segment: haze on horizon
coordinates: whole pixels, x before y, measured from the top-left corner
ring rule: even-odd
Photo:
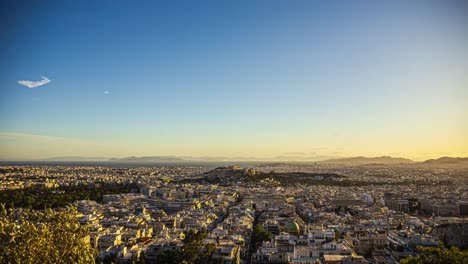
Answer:
[[[419,160],[444,156],[468,156],[468,65],[467,2],[463,1],[276,1],[137,1],[47,1],[43,2],[3,1],[0,5],[0,90],[0,160],[35,159],[62,156],[113,157],[169,155],[202,157],[349,156],[379,156],[388,155]]]

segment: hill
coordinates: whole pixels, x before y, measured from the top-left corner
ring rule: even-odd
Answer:
[[[340,164],[350,166],[355,166],[373,164],[398,165],[396,164],[410,164],[415,163],[415,162],[409,159],[402,158],[396,157],[385,156],[377,157],[364,157],[361,156],[357,157],[345,158],[335,159],[331,159],[319,162],[317,163],[332,164]]]
[[[461,164],[468,163],[468,158],[452,157],[440,157],[442,158],[435,159],[431,159],[424,161],[424,163],[429,164]]]
[[[57,157],[49,158],[42,161],[61,162],[69,162],[73,161],[78,162],[105,161],[107,161],[110,159],[103,157],[90,157],[72,156],[66,156],[62,157]]]
[[[323,185],[350,184],[345,181],[341,182],[342,180],[346,180],[346,176],[333,173],[320,173],[298,172],[263,172],[253,168],[242,168],[236,165],[232,166],[219,167],[204,174],[204,179],[209,182],[216,183],[223,183],[236,182],[242,180],[250,182],[261,182],[266,181],[271,183],[275,182],[287,185],[304,184]]]
[[[184,159],[172,156],[157,156],[139,157],[131,156],[133,157],[121,158],[113,158],[108,160],[111,162],[122,162],[126,163],[128,162],[143,163],[147,163],[168,162],[181,162],[185,161]]]
[[[442,158],[434,159],[430,159],[425,161],[419,164],[426,166],[440,167],[461,168],[468,168],[468,157],[463,158],[459,157],[440,157]]]

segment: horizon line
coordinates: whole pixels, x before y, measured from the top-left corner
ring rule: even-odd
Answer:
[[[436,160],[442,158],[468,158],[468,156],[434,156],[431,158],[419,159],[400,156],[382,155],[374,156],[352,155],[348,156],[318,155],[319,156],[280,155],[272,157],[242,156],[226,157],[220,156],[198,156],[176,155],[152,155],[148,156],[127,156],[123,157],[89,156],[58,156],[38,158],[1,158],[0,162],[39,162],[43,161],[50,162],[69,162],[78,161],[83,162],[87,161],[90,162],[94,161],[98,162],[118,162],[121,160],[134,158],[135,159],[153,158],[156,159],[179,159],[171,162],[219,162],[223,161],[238,162],[260,162],[264,161],[279,162],[321,162],[331,160],[349,159],[358,158],[372,159],[379,158],[404,159],[414,163],[423,162],[429,160]]]

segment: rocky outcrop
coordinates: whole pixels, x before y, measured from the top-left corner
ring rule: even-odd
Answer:
[[[460,248],[468,248],[468,223],[455,223],[451,224],[443,224],[436,227],[432,230],[431,235],[435,236],[442,240],[447,246],[456,246]]]
[[[259,175],[261,172],[254,168],[242,168],[238,166],[229,166],[225,167],[219,167],[210,171],[205,174],[208,180],[216,180],[227,179],[251,177],[252,176]]]

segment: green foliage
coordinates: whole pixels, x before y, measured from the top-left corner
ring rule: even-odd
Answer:
[[[344,233],[339,232],[335,232],[335,238],[337,241],[343,239],[345,239],[346,234]]]
[[[203,244],[203,239],[207,238],[207,233],[203,231],[198,231],[190,230],[184,233],[185,236],[183,240],[184,245],[181,251],[173,250],[164,251],[157,257],[158,263],[176,264],[181,263],[201,263],[203,259],[211,255],[214,249],[214,245],[207,245],[206,249],[207,249],[204,253],[202,252]]]
[[[19,207],[23,208],[38,209],[53,208],[64,207],[78,200],[92,200],[101,202],[104,194],[127,193],[138,189],[137,184],[102,184],[102,187],[89,186],[85,185],[64,187],[59,188],[31,187],[23,189],[7,190],[0,192],[0,201],[5,202],[7,207],[8,208]]]
[[[255,245],[258,243],[265,241],[269,241],[271,238],[271,233],[270,233],[264,229],[262,225],[258,224],[254,227],[254,228],[252,233],[251,240],[254,245]]]
[[[50,209],[43,211],[19,210],[6,210],[4,205],[1,205],[0,216],[0,263],[94,263],[94,251],[90,245],[87,229],[79,224],[76,217],[76,209],[72,208],[56,211]]]
[[[133,262],[131,263],[140,264],[146,264],[147,262],[147,261],[144,254],[140,254],[136,261],[137,262]]]
[[[190,230],[186,232],[185,231],[185,236],[183,240],[184,245],[183,250],[183,254],[184,260],[188,263],[195,263],[195,262],[199,257],[199,255],[203,246],[202,241],[207,237],[207,233],[202,231],[198,231]]]
[[[183,257],[183,255],[181,251],[175,250],[167,250],[158,255],[157,260],[158,263],[175,264],[177,264],[182,263]]]
[[[453,246],[449,248],[442,247],[430,248],[417,247],[418,255],[406,258],[401,261],[402,264],[444,264],[448,263],[455,264],[468,264],[468,250],[464,250],[462,251],[457,248]]]
[[[201,255],[204,257],[211,257],[212,254],[216,248],[216,245],[213,243],[208,243],[205,247],[206,251]]]
[[[247,177],[246,180],[249,182],[260,182],[263,180],[268,178],[280,183],[280,185],[285,186],[290,186],[301,185],[306,186],[310,185],[315,186],[340,186],[345,187],[354,186],[385,185],[395,185],[395,186],[416,184],[417,185],[427,185],[431,183],[423,181],[402,181],[387,183],[389,182],[380,182],[357,180],[350,179],[342,175],[334,173],[304,173],[300,172],[286,173],[277,173],[271,172],[269,173],[259,174]],[[323,177],[323,180],[319,180],[315,177]]]
[[[117,254],[113,253],[112,254],[106,255],[103,260],[103,264],[115,264],[113,263],[117,264],[118,263],[118,259]]]

